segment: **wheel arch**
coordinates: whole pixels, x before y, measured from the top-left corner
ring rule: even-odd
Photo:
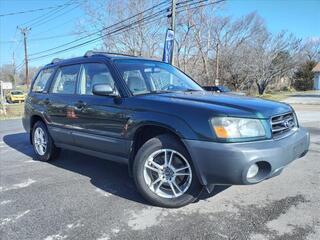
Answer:
[[[183,139],[183,136],[177,131],[176,131],[169,126],[163,124],[155,123],[148,123],[138,127],[134,133],[132,145],[130,151],[128,166],[129,175],[133,177],[133,165],[135,158],[136,155],[141,146],[150,139],[159,135],[164,134],[168,134],[172,136],[178,141],[179,141],[189,155],[190,159],[191,159],[192,163],[196,170],[196,174],[201,183],[203,184],[203,182],[199,176],[198,173],[197,165],[194,161],[191,156],[191,154],[187,146],[182,139]]]
[[[132,176],[132,169],[134,160],[137,153],[141,146],[146,142],[152,138],[162,134],[169,134],[176,138],[178,140],[183,144],[183,142],[179,139],[181,139],[181,135],[176,131],[175,131],[170,127],[162,124],[156,123],[146,123],[137,127],[133,135],[129,158],[129,166],[128,164],[130,176],[131,174]]]

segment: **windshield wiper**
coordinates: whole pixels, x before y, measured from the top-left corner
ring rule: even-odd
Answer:
[[[152,94],[156,94],[167,93],[173,93],[173,91],[165,90],[154,90],[149,92]]]
[[[192,92],[201,91],[203,90],[190,89],[186,89],[182,91],[187,92]]]

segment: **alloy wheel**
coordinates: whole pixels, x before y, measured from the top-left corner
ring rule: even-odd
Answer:
[[[38,127],[35,129],[34,136],[34,143],[35,149],[38,154],[42,156],[46,153],[47,147],[47,137],[45,132],[42,128]]]
[[[144,179],[150,190],[159,196],[165,198],[176,198],[184,194],[189,188],[192,181],[192,170],[190,165],[186,158],[183,155],[176,151],[171,149],[160,149],[160,150],[153,152],[148,158],[145,163],[144,168]]]

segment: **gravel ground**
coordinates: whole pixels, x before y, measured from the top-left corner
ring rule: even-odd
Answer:
[[[262,240],[266,239],[313,240],[320,240],[320,115],[319,106],[304,106],[296,105],[301,124],[311,131],[311,144],[309,153],[303,158],[290,164],[280,176],[252,186],[244,186],[218,187],[210,197],[204,194],[198,202],[179,209],[163,209],[148,205],[138,194],[132,181],[128,175],[126,166],[116,164],[70,151],[63,151],[59,159],[50,163],[46,163],[33,160],[34,155],[26,133],[24,133],[20,120],[0,120],[0,240],[43,239],[49,240],[60,239],[96,239],[100,240],[117,239],[243,239]]]

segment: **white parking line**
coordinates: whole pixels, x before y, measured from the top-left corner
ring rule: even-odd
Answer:
[[[0,205],[4,205],[8,204],[12,202],[12,200],[3,200],[5,201],[1,201],[0,204]]]
[[[14,216],[10,218],[8,217],[0,220],[0,226],[2,226],[12,222],[14,222],[24,216],[30,212],[30,210],[27,210],[23,212],[15,215],[12,215]]]
[[[0,192],[2,192],[12,190],[23,188],[27,187],[36,182],[35,180],[29,178],[29,179],[21,183],[15,184],[11,186],[5,187],[0,186]]]

